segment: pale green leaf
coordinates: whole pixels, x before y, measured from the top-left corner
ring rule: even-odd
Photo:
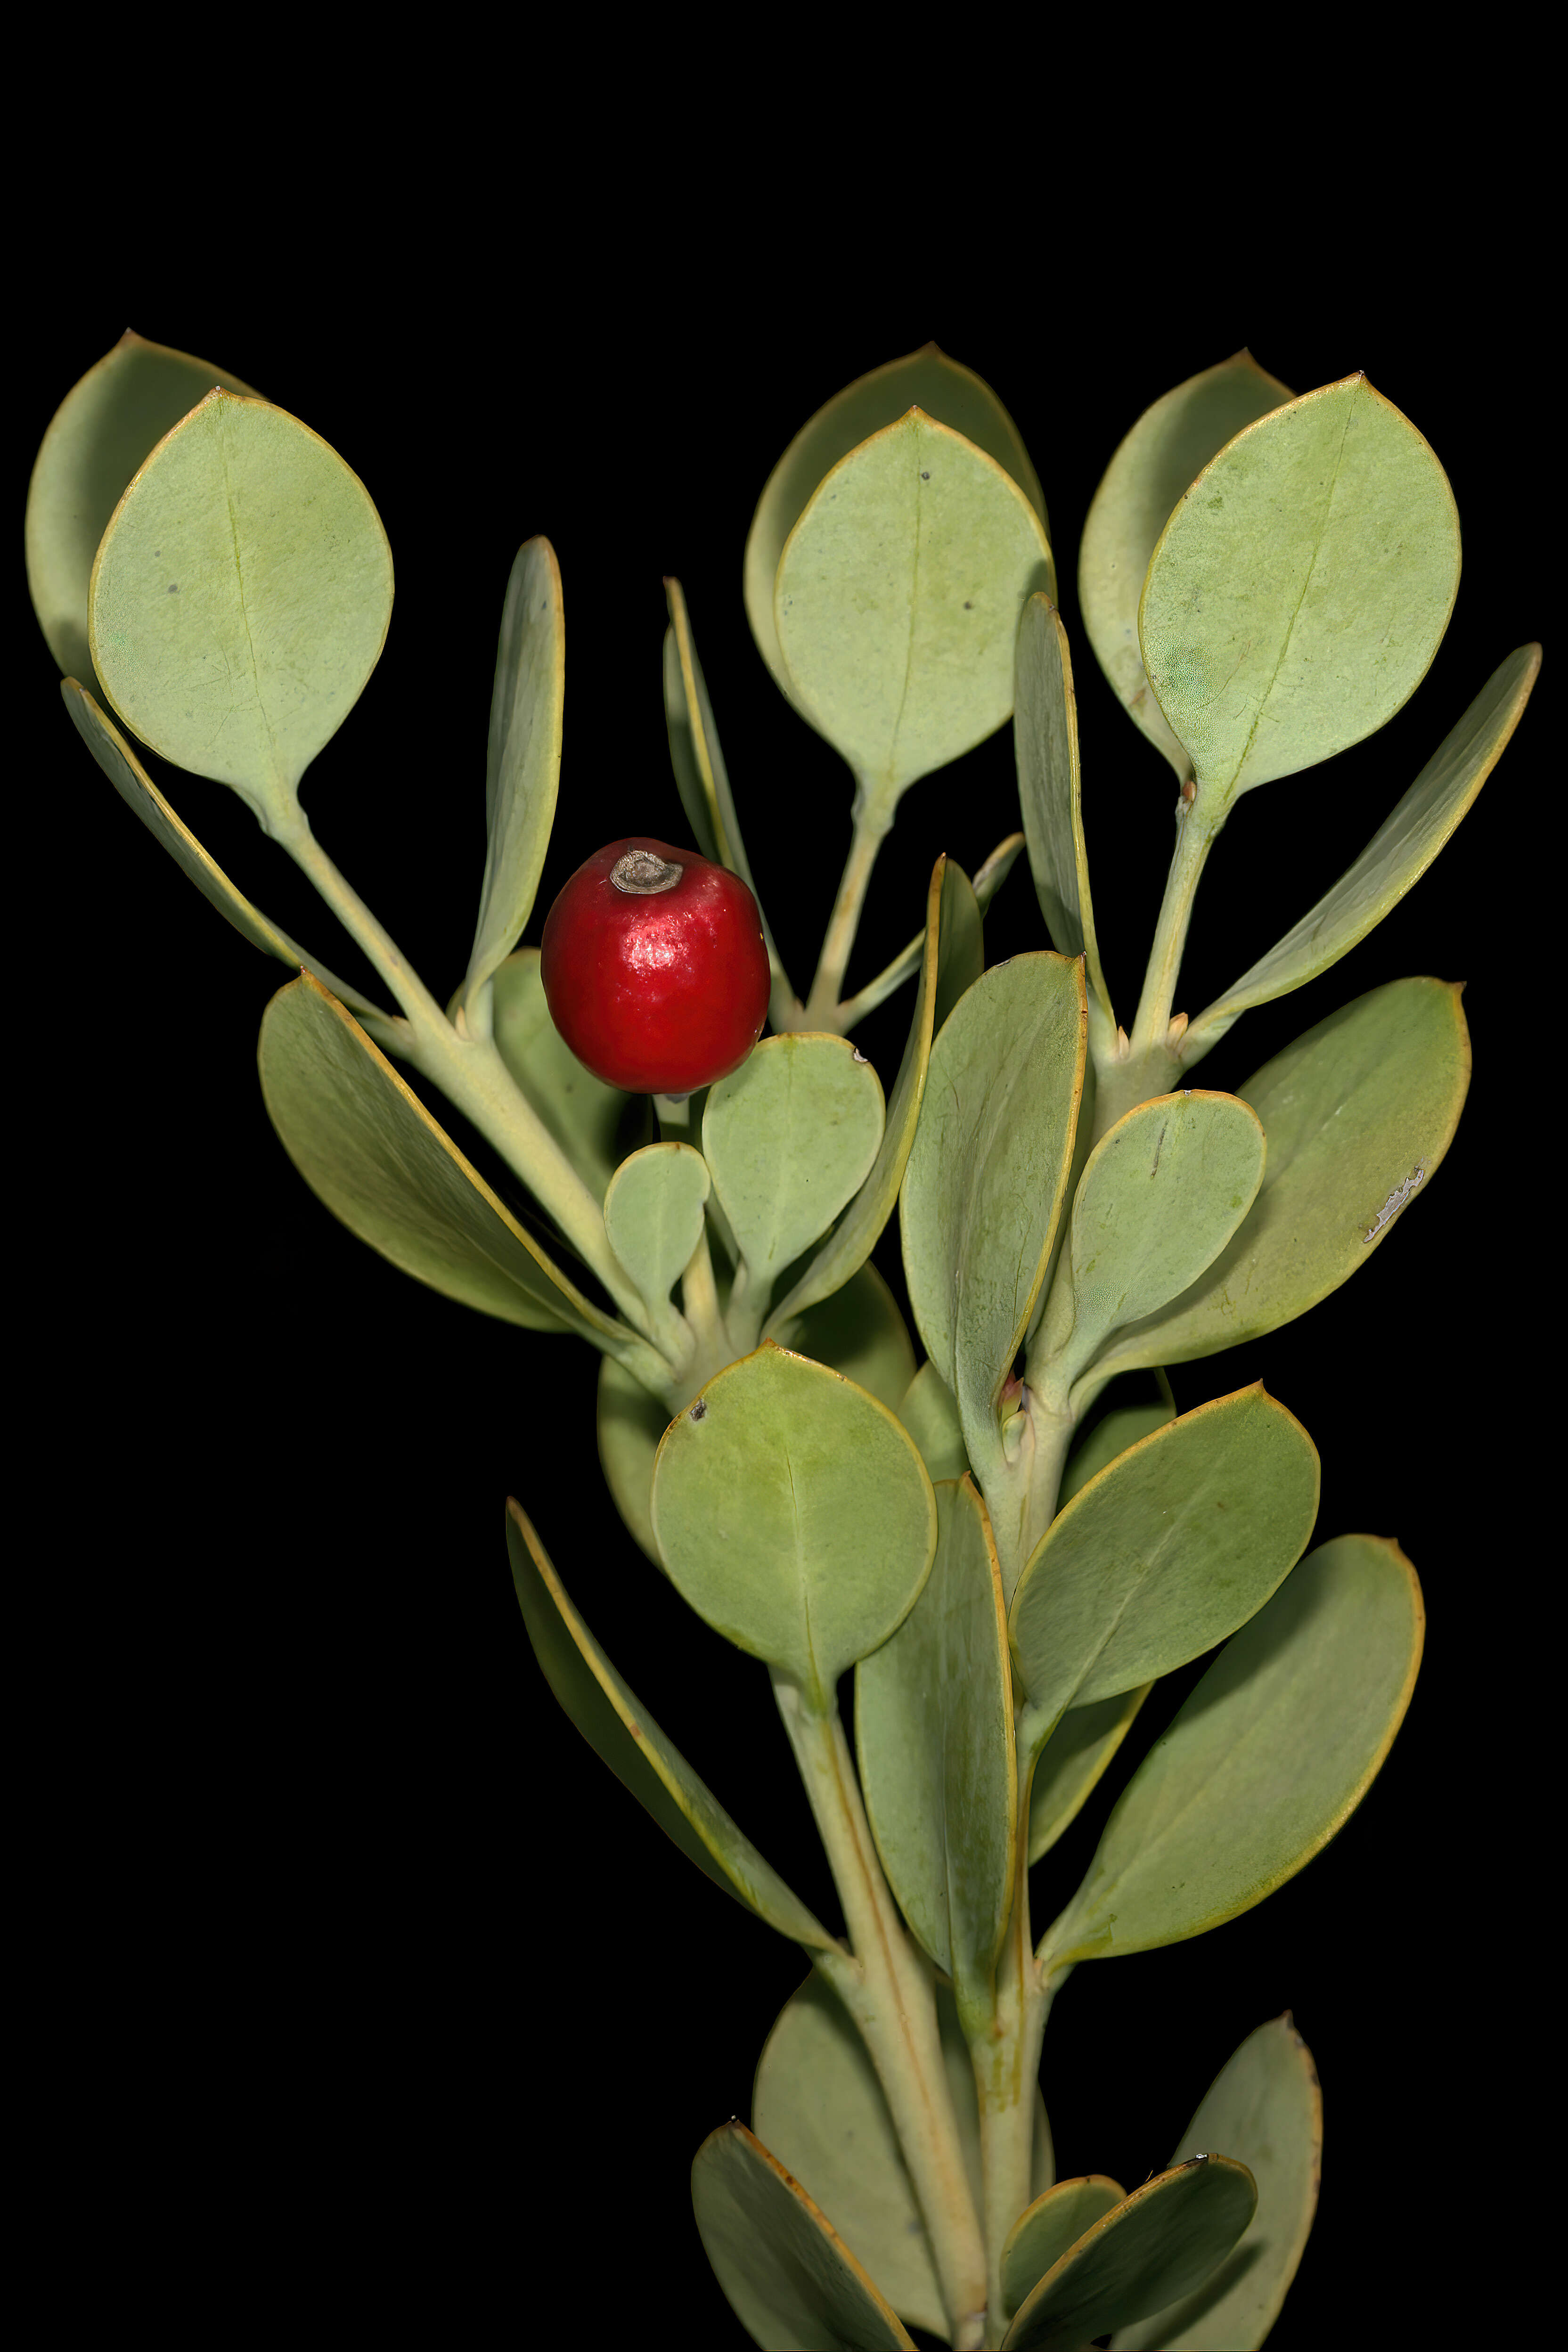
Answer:
[[[1192,763],[1148,688],[1138,636],[1138,604],[1150,559],[1173,509],[1198,475],[1233,436],[1294,395],[1243,351],[1171,390],[1144,412],[1120,445],[1091,501],[1079,546],[1079,602],[1087,635],[1098,662],[1123,707],[1184,782]]]
[[[281,837],[299,823],[296,802],[302,772],[345,719],[380,656],[393,606],[393,563],[385,531],[363,484],[333,449],[300,421],[263,402],[214,390],[162,439],[128,487],[107,528],[92,568],[89,633],[94,664],[115,711],[141,740],[174,763],[234,787],[267,831]]]
[[[1035,888],[1053,946],[1069,959],[1086,955],[1088,976],[1110,1034],[1116,1026],[1095,932],[1081,807],[1081,785],[1075,693],[1065,626],[1050,600],[1038,592],[1026,602],[1017,640],[1014,737],[1021,808]]]
[[[1053,1845],[1078,1815],[1123,1742],[1141,1706],[1155,1685],[1151,1681],[1123,1694],[1067,1709],[1036,1761],[1029,1793],[1029,1861],[1031,1867]]]
[[[963,1477],[969,1469],[962,1426],[952,1393],[930,1360],[921,1364],[896,1408],[900,1418],[918,1444],[932,1482]]]
[[[589,1073],[562,1039],[550,1015],[540,975],[540,949],[527,946],[506,958],[494,974],[491,1037],[509,1072],[551,1136],[600,1202],[627,1146],[637,1147],[636,1130],[651,1130],[652,1114],[648,1097],[631,1097]],[[461,994],[460,989],[447,1009],[454,1022]]]
[[[1222,2154],[1208,2153],[1159,2175],[1115,2206],[1075,2242],[1023,2300],[1003,2340],[1004,2352],[1078,2352],[1098,2335],[1139,2317],[1191,2291],[1226,2257],[1248,2225],[1257,2206],[1257,2188],[1249,2169]]]
[[[1359,373],[1275,408],[1229,440],[1187,490],[1165,525],[1151,561],[1139,607],[1139,638],[1148,679],[1173,731],[1190,755],[1206,822],[1214,826],[1240,793],[1318,764],[1384,725],[1424,677],[1452,614],[1460,567],[1458,516],[1444,470],[1418,430]]]
[[[1058,2181],[1027,2206],[1010,2229],[1002,2250],[1001,2272],[1004,2308],[1010,2315],[1049,2270],[1088,2230],[1127,2197],[1125,2189],[1108,2176],[1089,2175]]]
[[[516,943],[532,910],[555,812],[561,756],[564,682],[563,614],[561,577],[554,551],[541,536],[524,543],[514,560],[504,601],[493,684],[487,754],[486,797],[487,855],[475,937],[462,993],[469,1009]]]
[[[1064,1507],[1083,1486],[1129,1447],[1175,1418],[1174,1406],[1162,1396],[1145,1403],[1119,1406],[1103,1412],[1069,1453],[1058,1490],[1058,1509]]]
[[[710,1171],[701,1155],[689,1145],[668,1139],[649,1145],[627,1157],[612,1177],[604,1200],[605,1228],[613,1251],[658,1322],[669,1318],[669,1293],[690,1262],[704,1231],[704,1208],[710,1187]]]

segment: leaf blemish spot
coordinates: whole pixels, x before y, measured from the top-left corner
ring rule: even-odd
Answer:
[[[705,1417],[708,1410],[707,1402],[700,1396],[690,1407],[689,1417],[694,1422],[700,1421]]]

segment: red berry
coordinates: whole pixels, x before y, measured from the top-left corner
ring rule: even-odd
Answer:
[[[580,1062],[605,1082],[629,1092],[685,1095],[715,1082],[741,1066],[757,1042],[768,1011],[771,974],[756,900],[739,877],[691,852],[640,835],[612,842],[580,866],[558,895],[543,925],[540,975],[554,1027]]]

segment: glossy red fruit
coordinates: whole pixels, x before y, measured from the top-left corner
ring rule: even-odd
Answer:
[[[553,1025],[578,1060],[604,1082],[630,1092],[685,1095],[729,1075],[745,1060],[759,1037],[770,1004],[770,967],[756,900],[740,877],[693,852],[641,835],[611,842],[579,867],[557,896],[542,932],[541,976]]]

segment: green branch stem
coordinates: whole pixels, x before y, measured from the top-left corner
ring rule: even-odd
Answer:
[[[1135,1063],[1165,1043],[1170,1030],[1173,998],[1198,880],[1223,817],[1211,823],[1201,813],[1201,796],[1189,804],[1179,804],[1178,832],[1144,979],[1143,986],[1129,1042],[1130,1058]]]
[[[956,2352],[980,2352],[986,2340],[986,2269],[984,2238],[967,2173],[942,2049],[931,1963],[912,1944],[883,1876],[874,1847],[846,1736],[831,1691],[824,1711],[815,1707],[800,1686],[775,1669],[770,1670],[774,1695],[834,1876],[854,1958],[814,1951],[813,1961],[835,1989],[859,2029],[888,2103],[930,2243]]]
[[[986,2027],[969,2040],[978,2099],[988,2294],[987,2346],[1000,2346],[1009,2322],[1002,2291],[1001,2253],[1014,2224],[1032,2200],[1036,2090],[1048,2001],[1030,1941],[1028,1886],[1028,1826],[1029,1773],[1021,1777],[1013,1905],[997,1964],[993,2014]]]
[[[491,1038],[460,1034],[383,927],[317,842],[300,808],[297,827],[275,835],[363,951],[403,1010],[408,1027],[403,1056],[447,1095],[553,1219],[566,1240],[608,1291],[632,1331],[657,1347],[645,1307],[610,1251],[600,1204],[521,1090]]]
[[[891,810],[881,799],[874,802],[863,778],[857,778],[852,838],[808,1000],[803,1008],[803,1027],[843,1034],[839,992],[853,946],[875,859],[893,823]]]

